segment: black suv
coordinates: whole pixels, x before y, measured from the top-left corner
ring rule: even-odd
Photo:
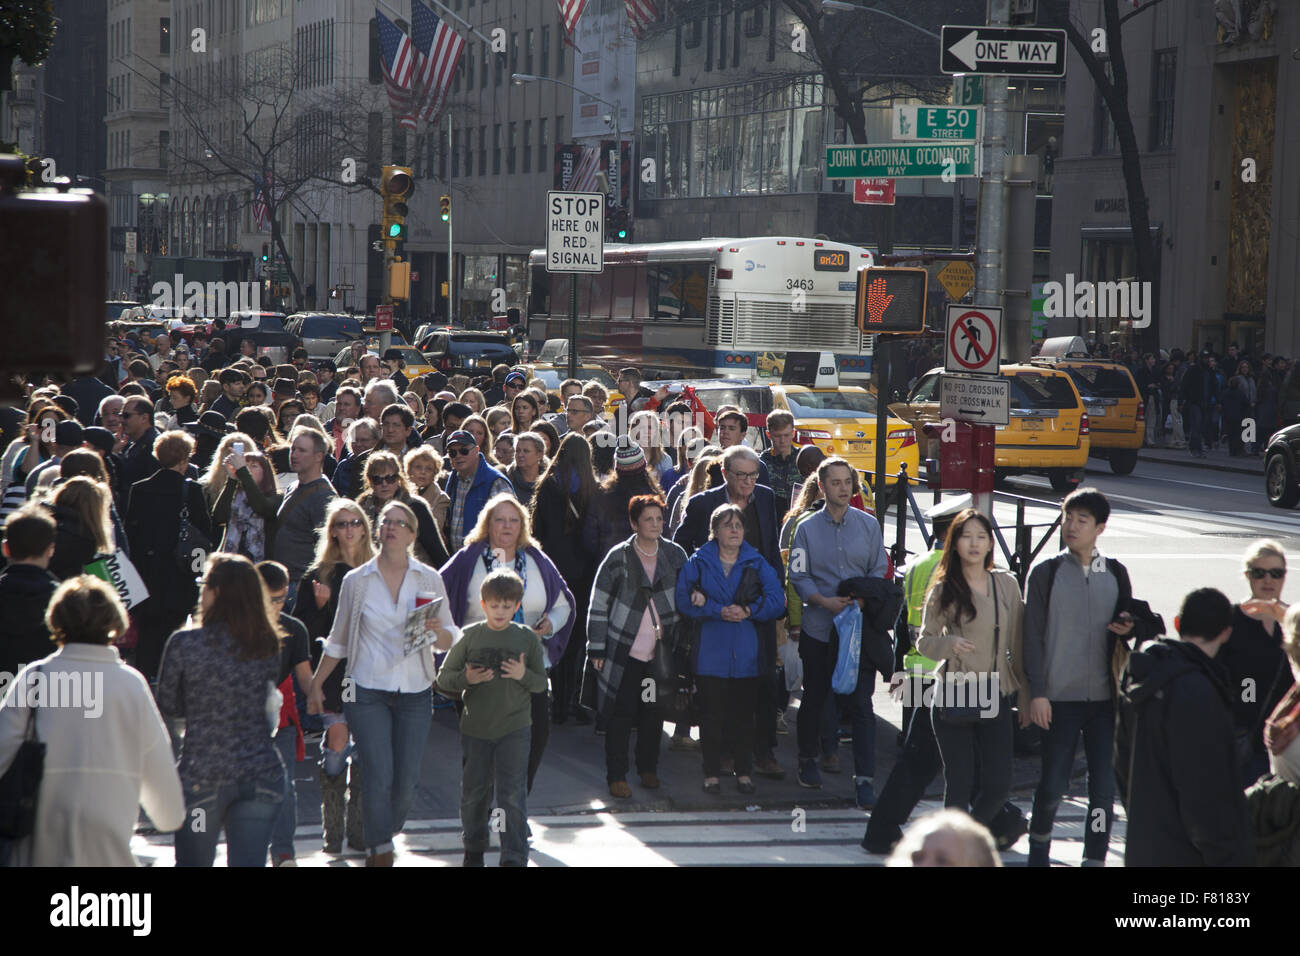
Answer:
[[[416,346],[432,365],[444,372],[454,370],[488,370],[498,364],[515,365],[518,361],[518,356],[507,335],[501,333],[437,329],[428,333]]]

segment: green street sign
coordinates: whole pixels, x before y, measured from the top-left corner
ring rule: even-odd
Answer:
[[[946,173],[959,177],[972,177],[976,175],[976,148],[975,144],[916,143],[912,144],[832,146],[826,148],[826,176],[833,179],[856,178],[910,178],[941,177]]]
[[[983,105],[984,101],[983,77],[978,75],[960,77],[954,77],[954,91],[953,100],[956,105],[963,106],[974,106]]]
[[[977,108],[967,107],[899,105],[894,107],[892,136],[895,141],[927,141],[936,140],[960,142],[975,141],[979,112]]]

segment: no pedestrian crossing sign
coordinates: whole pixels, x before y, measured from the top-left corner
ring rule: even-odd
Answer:
[[[547,191],[547,248],[546,271],[562,273],[603,273],[603,251],[605,196],[599,193]]]
[[[947,327],[945,357],[945,371],[984,375],[997,375],[1000,368],[999,354],[1003,311],[1001,307],[949,305],[947,311]]]

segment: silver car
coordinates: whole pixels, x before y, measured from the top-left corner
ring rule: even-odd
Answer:
[[[296,337],[301,347],[306,349],[311,360],[332,359],[343,348],[349,345],[352,341],[366,337],[361,321],[355,316],[339,313],[306,312],[292,314],[285,322],[286,331]]]

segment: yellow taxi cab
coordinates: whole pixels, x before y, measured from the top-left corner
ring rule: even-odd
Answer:
[[[414,348],[408,345],[395,343],[389,347],[398,350],[401,354],[403,360],[406,364],[403,374],[409,379],[436,371],[425,356]],[[335,361],[340,372],[355,366],[354,352],[350,347],[340,351]],[[378,339],[367,339],[367,351],[380,354]]]
[[[760,351],[757,355],[756,369],[758,378],[779,379],[783,373],[785,361],[785,353],[773,351]]]
[[[1082,339],[1076,336],[1046,339],[1039,354],[1030,364],[1064,370],[1073,381],[1083,400],[1089,419],[1090,454],[1107,460],[1113,473],[1125,476],[1133,471],[1145,437],[1146,409],[1130,370],[1119,363],[1091,359]]]
[[[862,387],[838,385],[837,364],[832,353],[788,352],[785,358],[781,384],[772,384],[773,407],[790,411],[795,419],[795,444],[815,445],[828,454],[842,457],[858,471],[874,473],[876,465],[877,410],[875,397]],[[896,476],[903,464],[911,478],[918,476],[919,452],[915,427],[892,415],[887,421],[886,476]]]
[[[998,478],[1018,474],[1038,474],[1047,477],[1055,491],[1070,491],[1079,484],[1090,450],[1090,420],[1082,398],[1071,377],[1065,371],[1039,365],[1010,364],[1001,366],[1000,376],[1011,383],[1009,425],[996,427],[995,464]],[[936,368],[922,376],[905,401],[890,405],[890,412],[917,428],[925,457],[939,459],[941,446],[939,437],[926,437],[920,426],[940,423],[940,381],[945,373],[942,368]]]

